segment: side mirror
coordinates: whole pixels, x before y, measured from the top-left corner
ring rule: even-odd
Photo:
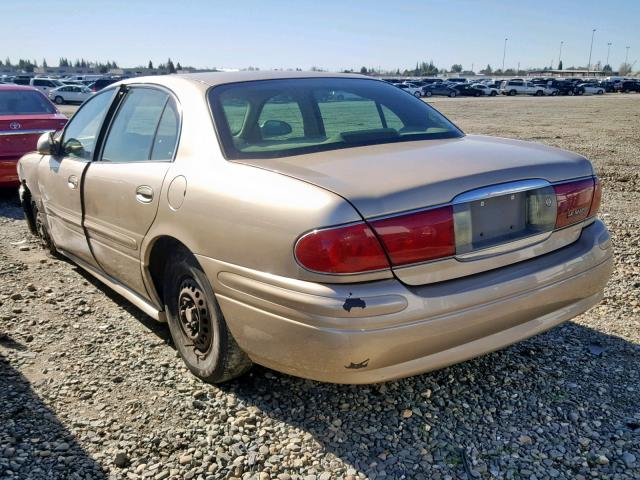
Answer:
[[[263,123],[260,128],[263,138],[275,137],[279,136],[286,135],[292,132],[292,126],[286,122],[278,120],[268,120]]]
[[[38,140],[37,145],[37,152],[42,155],[53,155],[54,151],[55,142],[53,138],[53,132],[46,132],[41,135]]]

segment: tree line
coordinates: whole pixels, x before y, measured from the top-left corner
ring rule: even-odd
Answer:
[[[116,61],[98,62],[100,61],[89,61],[83,58],[72,61],[65,57],[60,57],[58,61],[58,67],[61,68],[65,67],[70,68],[80,68],[84,69],[91,68],[101,73],[106,73],[112,69],[119,68]],[[49,66],[44,58],[40,64],[35,60],[21,59],[14,63],[8,56],[4,61],[0,60],[0,67],[12,67],[26,72],[31,74],[38,67],[48,68]],[[180,62],[175,63],[169,58],[167,62],[158,65],[156,69],[165,70],[171,73],[175,73],[183,68]],[[146,68],[154,69],[153,63],[150,59]],[[137,66],[136,68],[145,68],[144,66]]]

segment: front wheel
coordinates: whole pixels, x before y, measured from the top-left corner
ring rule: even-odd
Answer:
[[[455,92],[450,92],[448,96],[451,98],[456,97],[457,93]]]
[[[574,94],[575,93],[571,90],[567,92],[568,97],[569,96],[573,96]]]
[[[557,96],[558,94],[558,92],[557,91],[553,91],[551,94],[551,96]]]
[[[430,91],[426,91],[425,94],[426,97],[430,97],[432,96],[432,92]]]
[[[185,249],[180,249],[169,261],[165,270],[163,292],[168,325],[177,350],[190,371],[205,382],[214,383],[221,383],[243,374],[251,367],[252,363],[245,353],[240,349],[228,328],[209,282],[194,256]]]
[[[415,93],[414,91],[414,95],[416,98],[420,98],[421,96],[421,95],[420,91],[416,91]]]
[[[517,91],[515,90],[511,90],[510,92],[509,90],[509,95],[511,96],[515,96],[517,93]]]
[[[63,97],[60,96],[56,96],[54,100],[55,103],[59,105],[60,105],[64,104],[64,100]]]
[[[603,90],[599,90],[598,89],[597,94],[600,95],[604,94],[604,91]]]
[[[542,90],[538,90],[535,95],[538,96],[543,96],[544,92]]]
[[[495,91],[491,91],[490,96],[497,96],[497,92]]]
[[[481,95],[481,93],[477,92],[473,95],[476,97],[480,97]]]

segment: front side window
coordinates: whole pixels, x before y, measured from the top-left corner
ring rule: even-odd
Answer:
[[[114,95],[114,90],[102,93],[89,99],[77,112],[68,123],[63,134],[62,149],[65,156],[80,158],[86,160],[92,160],[96,140],[104,118],[110,105]]]
[[[426,103],[385,82],[373,80],[342,78],[305,78],[246,82],[220,85],[209,90],[209,101],[225,155],[228,159],[249,158],[269,158],[373,144],[461,137],[463,133]]]
[[[153,88],[137,88],[133,87],[127,94],[117,112],[107,135],[102,154],[101,160],[109,162],[137,162],[150,160],[156,134],[169,97],[169,93]],[[163,126],[162,136],[171,136],[171,125]]]

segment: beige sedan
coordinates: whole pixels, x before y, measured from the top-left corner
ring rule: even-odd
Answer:
[[[385,82],[353,75],[280,73],[215,73],[131,79],[108,87],[88,100],[60,133],[41,137],[37,151],[20,159],[21,198],[30,227],[47,248],[72,260],[157,320],[168,322],[177,350],[193,373],[207,382],[221,382],[244,373],[254,362],[295,375],[328,382],[371,383],[418,374],[487,353],[544,331],[583,312],[599,302],[613,264],[608,229],[596,218],[602,192],[590,162],[580,155],[545,146],[507,139],[467,135],[427,104]]]

